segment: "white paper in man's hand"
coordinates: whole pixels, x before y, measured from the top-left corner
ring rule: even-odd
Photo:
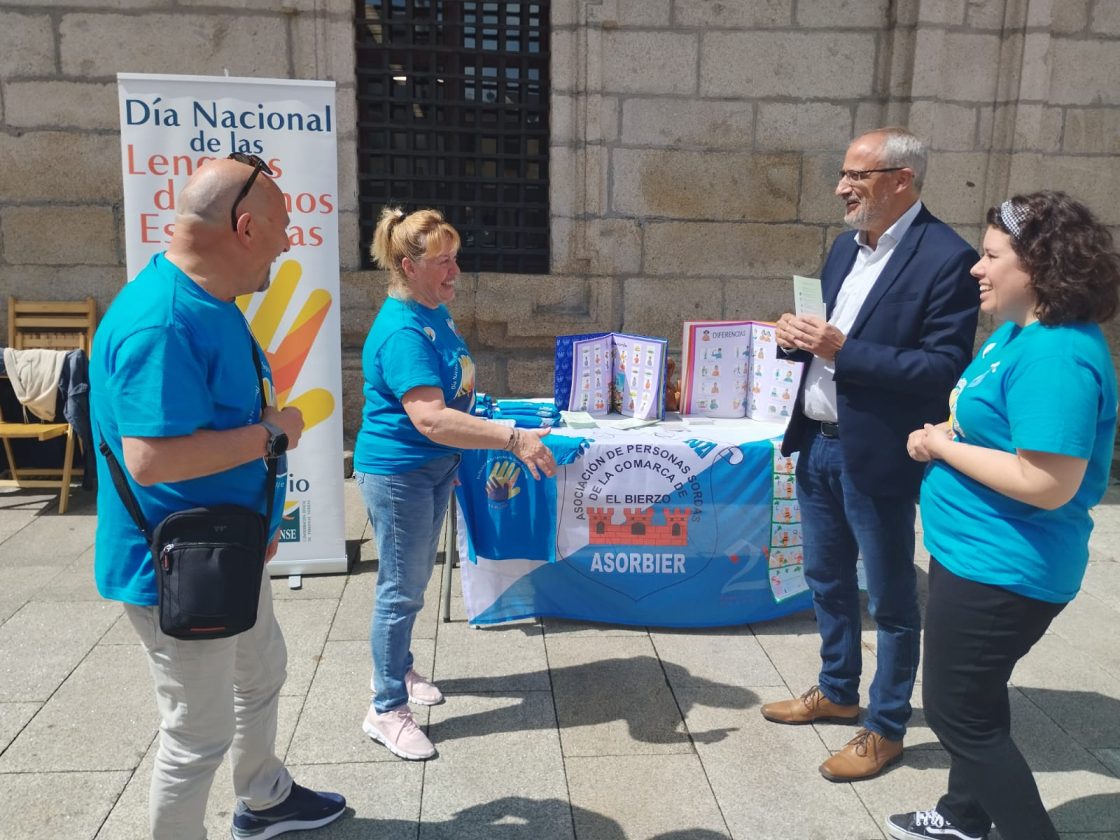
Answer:
[[[793,279],[794,285],[794,292],[795,314],[799,317],[816,316],[827,321],[825,306],[823,300],[821,281],[817,278],[811,278],[795,275]]]

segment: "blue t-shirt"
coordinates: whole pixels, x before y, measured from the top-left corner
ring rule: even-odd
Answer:
[[[1049,327],[1037,322],[1024,327],[1007,322],[994,333],[964,373],[950,397],[953,430],[962,442],[1004,451],[1027,450],[1058,454],[1088,460],[1085,476],[1073,499],[1054,511],[1044,510],[1001,495],[940,461],[931,463],[921,489],[921,508],[926,547],[937,560],[956,575],[1044,601],[1066,603],[1078,592],[1088,560],[1088,539],[1093,526],[1088,510],[1101,500],[1107,485],[1117,419],[1117,383],[1108,346],[1098,325],[1081,323]]]
[[[365,341],[362,357],[365,398],[362,423],[355,444],[354,463],[357,470],[374,474],[394,474],[414,470],[429,460],[460,450],[436,443],[417,430],[404,410],[401,399],[412,388],[423,386],[440,387],[446,406],[469,413],[475,401],[475,367],[466,345],[447,308],[443,305],[430,309],[418,303],[389,297],[382,306]]]
[[[171,437],[188,435],[200,429],[227,430],[259,422],[261,391],[252,359],[252,336],[237,304],[212,297],[160,253],[118,294],[99,325],[92,348],[90,367],[90,400],[94,439],[106,441],[125,471],[121,437]],[[95,580],[102,597],[139,605],[155,605],[158,600],[149,546],[121,501],[102,454],[98,451],[98,518],[95,547]],[[231,469],[205,477],[144,487],[129,479],[150,529],[172,512],[212,504],[235,504],[265,512],[266,460],[256,459]],[[270,534],[278,527],[285,497],[286,475],[278,475]],[[265,354],[260,352],[262,367],[271,384],[271,374]]]

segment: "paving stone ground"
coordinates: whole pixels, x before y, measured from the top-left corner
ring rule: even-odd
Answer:
[[[466,624],[460,597],[453,598],[453,622],[439,621],[439,566],[415,631],[419,669],[432,673],[447,695],[447,703],[418,713],[440,753],[425,764],[400,761],[362,734],[360,726],[368,701],[368,626],[377,562],[355,486],[346,484],[348,542],[359,557],[350,575],[306,577],[299,592],[274,579],[276,610],[290,647],[290,671],[281,702],[278,749],[302,784],[343,791],[353,811],[326,830],[292,838],[407,840],[683,840],[820,838],[824,840],[882,840],[885,814],[932,805],[946,784],[948,759],[924,723],[919,695],[904,762],[876,780],[850,785],[829,783],[817,774],[817,765],[852,736],[850,726],[781,727],[765,723],[757,706],[803,691],[816,677],[817,637],[809,613],[752,626],[689,631],[592,625],[546,619],[475,630]],[[145,658],[119,604],[99,599],[91,578],[96,513],[91,496],[76,491],[69,514],[57,516],[55,499],[24,491],[0,495],[0,839],[127,840],[146,837],[148,786],[158,729]],[[1090,564],[1083,591],[1015,673],[1011,696],[1015,731],[1064,840],[1120,840],[1120,487],[1097,509]],[[212,838],[227,837],[234,800],[227,763],[215,781],[206,825]],[[865,624],[864,645],[870,675],[876,637]],[[928,557],[919,557],[923,589]]]

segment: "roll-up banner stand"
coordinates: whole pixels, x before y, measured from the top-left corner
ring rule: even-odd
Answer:
[[[269,360],[280,405],[299,406],[307,423],[299,445],[288,457],[288,486],[279,551],[267,568],[273,576],[342,572],[347,570],[344,532],[337,194],[337,135],[334,82],[118,73],[128,278],[134,277],[154,254],[168,247],[176,210],[176,195],[193,172],[209,160],[240,152],[258,155],[270,165],[287,200],[291,249],[276,261],[269,290],[237,300]]]

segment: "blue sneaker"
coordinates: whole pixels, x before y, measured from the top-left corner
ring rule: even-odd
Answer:
[[[293,782],[289,796],[282,802],[268,809],[257,811],[250,810],[240,799],[235,809],[230,835],[235,840],[266,840],[293,831],[317,829],[330,823],[342,815],[345,810],[345,798],[339,794],[312,791]]]

